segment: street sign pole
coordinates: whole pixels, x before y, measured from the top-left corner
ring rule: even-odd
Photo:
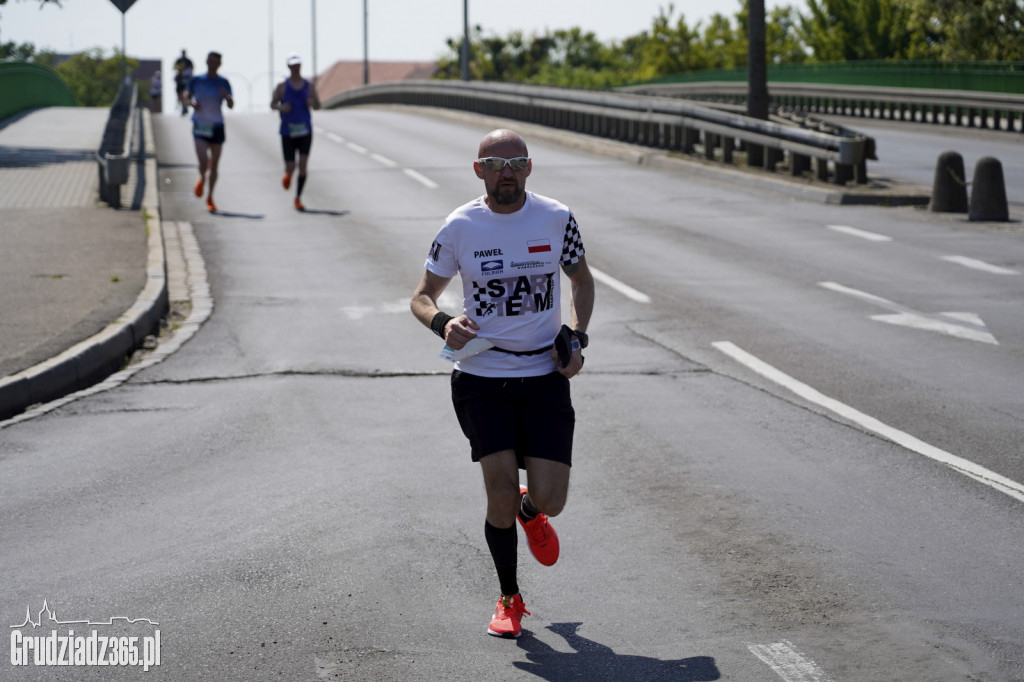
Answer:
[[[111,0],[112,4],[119,9],[122,15],[122,53],[121,57],[122,65],[122,82],[127,83],[126,44],[126,20],[125,15],[127,11],[137,0]]]

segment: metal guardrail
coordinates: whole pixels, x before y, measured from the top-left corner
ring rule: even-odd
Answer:
[[[769,82],[769,94],[772,107],[780,111],[849,116],[1019,132],[1024,132],[1024,95],[960,90],[946,90],[776,82]],[[689,100],[735,104],[746,102],[747,84],[734,82],[707,82],[700,83],[649,84],[623,89],[632,93],[685,98]]]
[[[364,104],[399,104],[443,107],[518,120],[686,154],[701,154],[705,159],[730,164],[741,162],[773,171],[784,162],[795,176],[810,173],[819,180],[843,184],[850,180],[867,183],[866,159],[873,158],[873,140],[857,133],[831,134],[776,122],[757,120],[735,112],[723,111],[677,98],[511,84],[451,81],[406,81],[365,86],[337,94],[324,102],[325,108]]]
[[[111,109],[102,141],[96,155],[98,166],[100,198],[114,208],[121,208],[120,190],[128,181],[134,141],[137,133],[135,127],[138,116],[137,105],[138,92],[134,83],[125,83],[120,87]]]

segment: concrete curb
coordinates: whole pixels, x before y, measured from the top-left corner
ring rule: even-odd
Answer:
[[[122,368],[135,349],[140,348],[146,337],[154,332],[169,309],[168,291],[162,228],[160,217],[155,143],[150,112],[142,109],[145,153],[144,163],[146,183],[141,210],[148,241],[147,274],[146,283],[133,305],[103,330],[52,358],[20,372],[0,379],[0,420],[6,420],[36,404],[48,402],[99,383]]]

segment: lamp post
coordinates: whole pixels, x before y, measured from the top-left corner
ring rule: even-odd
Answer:
[[[461,74],[462,81],[469,81],[469,33],[468,10],[468,0],[463,0],[463,37],[460,54]]]
[[[748,115],[755,118],[764,120],[768,118],[768,94],[766,80],[766,41],[765,4],[764,0],[748,0],[749,27],[748,46]]]
[[[363,79],[363,84],[367,85],[369,82],[368,40],[368,0],[363,0]]]
[[[317,73],[317,47],[316,0],[311,0],[311,19],[312,41],[312,80],[315,84]]]
[[[274,82],[274,65],[273,32],[273,0],[268,0],[268,73],[270,80],[271,93],[273,92]]]

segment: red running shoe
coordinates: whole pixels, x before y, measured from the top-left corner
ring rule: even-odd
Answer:
[[[526,609],[521,595],[517,594],[512,596],[502,596],[498,601],[494,612],[494,616],[488,627],[488,634],[499,637],[508,638],[518,638],[521,634],[521,620],[524,615],[531,615]]]
[[[524,530],[526,534],[530,550],[539,563],[546,566],[550,566],[556,563],[559,557],[559,543],[557,535],[549,522],[548,518],[545,514],[541,513],[530,521],[526,522],[517,513],[517,519]],[[527,487],[520,486],[521,497],[527,495]]]
[[[194,187],[194,195],[201,198],[203,194],[204,186],[204,177],[201,176],[197,181]]]
[[[294,200],[294,206],[296,210],[301,211],[305,211],[305,207],[297,196]]]
[[[212,197],[208,197],[206,203],[206,208],[210,213],[216,212],[217,208],[212,199]]]
[[[291,173],[285,173],[282,177],[282,187],[286,190],[290,189],[291,183]]]

